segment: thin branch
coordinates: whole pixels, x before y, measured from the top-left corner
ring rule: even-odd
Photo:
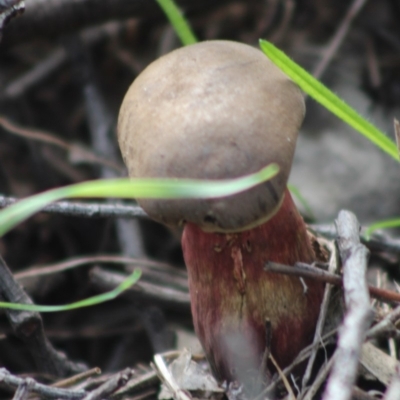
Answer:
[[[269,358],[276,369],[284,385],[287,392],[288,392],[288,397],[286,397],[290,400],[295,400],[296,398],[293,392],[292,388],[287,379],[286,376],[280,368],[279,366],[273,357],[271,353],[269,356]]]
[[[93,256],[83,256],[64,260],[53,264],[35,265],[25,270],[15,273],[14,276],[18,281],[25,278],[43,276],[66,271],[80,266],[103,263],[116,264],[128,264],[134,267],[138,267],[146,270],[164,273],[164,275],[173,275],[179,278],[179,284],[182,286],[187,287],[187,276],[186,272],[168,264],[148,259],[142,259],[106,254],[101,254]]]
[[[49,205],[43,208],[42,212],[54,214],[60,214],[66,216],[71,216],[87,218],[134,218],[149,219],[149,218],[142,208],[134,204],[128,205],[130,204],[113,203],[109,204],[103,203],[92,203],[61,201]],[[0,209],[12,205],[20,199],[0,195]]]
[[[143,389],[154,385],[159,382],[157,374],[154,370],[150,370],[131,379],[124,387],[120,389],[111,396],[111,398],[116,399],[125,398],[124,396],[129,393],[136,391],[139,389]]]
[[[331,299],[331,295],[333,286],[328,283],[325,287],[324,295],[317,324],[314,335],[313,343],[316,344],[320,342],[328,312]],[[307,365],[302,381],[302,395],[306,389],[307,384],[311,376],[312,371],[317,353],[318,349],[316,345],[308,361]],[[331,253],[329,263],[328,272],[334,274],[339,270],[338,261],[337,251],[336,246],[332,244],[330,250]]]
[[[33,386],[34,386],[34,380],[28,377],[27,377],[18,387],[14,395],[13,400],[24,400],[28,399],[29,396]]]
[[[400,239],[391,237],[390,235],[385,232],[381,231],[375,231],[369,240],[362,236],[361,237],[361,242],[372,252],[385,252],[400,256]],[[336,239],[337,233],[334,224],[311,224],[309,226],[311,230],[317,234],[321,235],[330,239]],[[361,236],[366,229],[366,228],[362,226],[361,231]]]
[[[347,211],[341,211],[336,222],[338,233],[338,245],[343,267],[343,281],[345,300],[347,311],[339,331],[337,347],[334,356],[334,362],[331,374],[324,392],[323,399],[347,400],[351,398],[353,387],[356,379],[361,348],[373,315],[370,305],[370,299],[368,293],[368,287],[366,283],[366,275],[368,251],[360,242],[359,235],[359,225],[355,215]]]
[[[0,126],[10,133],[31,140],[39,141],[45,144],[52,145],[68,152],[70,160],[76,163],[84,163],[99,164],[117,171],[120,173],[123,169],[115,162],[109,160],[105,157],[101,157],[89,150],[84,148],[82,145],[75,144],[71,144],[51,133],[36,129],[28,128],[19,126],[13,123],[4,116],[0,116]]]
[[[400,318],[400,305],[393,310],[386,315],[382,320],[371,328],[370,329],[367,334],[367,338],[369,339],[380,336],[380,335],[385,334],[392,333],[393,337],[398,331],[395,324]]]
[[[75,34],[69,36],[64,39],[65,46],[75,68],[75,78],[81,86],[83,98],[85,106],[87,123],[89,129],[91,145],[97,154],[108,160],[115,162],[118,158],[115,140],[114,123],[114,119],[96,79],[96,70],[90,57],[90,53],[86,47],[80,35]],[[140,257],[145,256],[145,251],[141,228],[138,221],[134,220],[117,219],[114,223],[116,228],[117,237],[120,249],[125,255]],[[101,178],[117,178],[121,174],[104,167],[101,167],[98,172]]]
[[[354,0],[334,35],[330,43],[327,47],[323,54],[323,58],[316,67],[313,72],[313,76],[320,79],[322,75],[328,66],[334,56],[337,52],[340,46],[343,42],[354,19],[359,13],[367,1],[368,0]]]
[[[22,340],[26,346],[38,368],[42,372],[62,376],[72,373],[80,372],[86,369],[85,365],[68,360],[64,353],[55,350],[45,335],[42,319],[40,314],[36,312],[5,310],[8,319],[16,336]],[[0,255],[0,296],[10,302],[26,304],[33,304],[33,302],[16,280]]]
[[[334,357],[333,357],[323,365],[322,365],[317,375],[314,380],[314,381],[308,390],[303,399],[306,400],[312,400],[317,392],[321,386],[326,380],[327,375],[329,374],[332,368],[334,361]]]
[[[190,297],[188,293],[172,287],[166,287],[159,284],[155,284],[150,282],[146,282],[142,279],[125,292],[124,296],[126,297],[133,296],[136,300],[140,296],[145,296],[153,299],[153,301],[157,300],[164,306],[168,304],[171,306],[178,307],[183,311],[189,311],[190,303]],[[115,273],[96,267],[91,270],[90,278],[92,283],[103,290],[105,290],[121,283],[125,277],[121,274]]]
[[[161,284],[163,286],[172,286],[178,288],[185,293],[188,293],[187,272],[165,263],[147,259],[142,259],[106,254],[100,254],[93,256],[83,256],[64,260],[57,263],[42,265],[35,265],[27,269],[14,274],[15,279],[21,281],[28,278],[44,276],[66,271],[81,266],[105,263],[110,264],[127,264],[127,269],[131,272],[133,268],[139,268],[143,271],[142,280],[146,280],[147,277],[150,282]]]
[[[270,272],[274,272],[317,280],[323,282],[338,286],[343,287],[343,280],[341,276],[330,273],[314,266],[303,263],[296,263],[295,266],[288,266],[272,262],[268,262],[263,269]],[[385,302],[400,302],[400,294],[389,290],[379,288],[372,286],[368,286],[368,289],[371,296]]]
[[[127,367],[124,371],[119,372],[114,375],[103,384],[88,394],[83,400],[99,400],[109,398],[111,394],[115,392],[119,389],[125,386],[129,380],[133,375],[133,370]]]
[[[58,46],[32,66],[12,80],[4,83],[4,86],[0,92],[0,99],[5,100],[10,98],[14,99],[25,94],[31,88],[38,86],[52,74],[64,65],[68,59],[67,53],[63,47]],[[124,24],[117,21],[110,22],[93,28],[83,30],[81,34],[83,40],[86,46],[92,46],[100,42],[105,39],[112,39],[118,36],[122,31],[126,31],[129,22]],[[135,69],[135,76],[139,71],[139,69]]]
[[[95,367],[91,369],[64,379],[56,382],[51,385],[52,387],[65,388],[75,385],[94,376],[102,374],[101,373],[101,369],[97,367]]]
[[[45,207],[41,212],[87,218],[131,218],[150,219],[144,210],[139,206],[134,204],[125,204],[115,203],[111,204],[101,203],[60,201]],[[362,243],[366,245],[372,252],[388,252],[400,257],[400,239],[394,238],[381,232],[375,232],[369,241],[365,240],[365,238],[361,238]],[[336,230],[333,224],[314,224],[309,226],[313,232],[330,239],[335,239],[337,235]],[[20,199],[17,198],[0,195],[0,209],[13,204]],[[329,283],[335,283],[327,281]],[[379,297],[378,293],[376,296]]]
[[[67,60],[66,52],[61,48],[57,48],[41,61],[37,62],[35,66],[5,85],[0,94],[1,98],[16,98],[26,92],[30,88],[38,84],[49,76],[53,72],[62,66]]]
[[[89,26],[94,26],[112,20],[125,20],[129,18],[142,17],[165,20],[162,12],[155,1],[147,0],[82,0],[78,1],[64,0],[28,0],[26,4],[24,16],[14,21],[5,31],[3,41],[6,46],[28,41],[38,37],[53,38],[59,35],[74,32]],[[177,0],[178,4],[187,15],[218,7],[232,0],[203,0],[195,2],[191,0]]]
[[[0,5],[0,39],[1,41],[3,30],[4,28],[9,21],[22,13],[25,9],[25,0],[1,0]]]
[[[302,363],[308,358],[315,348],[319,348],[324,346],[328,344],[334,340],[334,336],[337,332],[337,329],[334,329],[326,334],[321,338],[319,343],[314,343],[306,347],[301,351],[293,362],[289,366],[285,368],[282,372],[287,377],[298,365]],[[281,382],[281,378],[278,374],[275,377],[263,392],[257,397],[253,400],[260,400],[264,398],[263,395],[267,396],[275,392],[279,383]]]
[[[53,387],[38,383],[36,381],[28,383],[32,392],[43,396],[50,399],[66,399],[70,400],[81,399],[88,393],[86,391],[82,390],[65,389]],[[0,379],[1,383],[10,388],[15,388],[15,389],[24,384],[27,378],[21,378],[10,374],[5,368],[0,368]],[[27,379],[32,380],[32,377]]]

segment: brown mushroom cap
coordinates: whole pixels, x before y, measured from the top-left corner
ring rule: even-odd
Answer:
[[[138,202],[152,218],[168,225],[176,225],[186,221],[193,222],[205,230],[221,232],[243,230],[264,222],[276,212],[282,200],[291,167],[297,134],[303,119],[305,110],[303,97],[298,87],[290,80],[260,51],[248,45],[227,41],[208,41],[178,49],[154,61],[138,76],[129,89],[121,107],[118,124],[118,138],[123,157],[131,177],[222,179],[239,177],[256,171],[273,162],[279,164],[280,172],[275,178],[250,190],[233,196],[208,200],[158,200],[143,199]]]

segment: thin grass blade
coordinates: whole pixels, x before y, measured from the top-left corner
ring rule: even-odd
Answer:
[[[264,40],[260,40],[260,46],[262,50],[271,60],[274,63],[309,95],[342,120],[362,134],[377,146],[396,160],[399,161],[399,155],[397,147],[395,143],[381,131],[365,119],[356,111],[305,70],[293,61],[272,44]]]

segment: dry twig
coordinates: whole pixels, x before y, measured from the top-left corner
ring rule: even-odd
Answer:
[[[134,218],[147,219],[149,218],[142,208],[134,204],[110,203],[97,203],[87,202],[89,203],[80,202],[60,201],[44,207],[41,212],[86,218]],[[4,208],[16,203],[19,199],[0,195],[0,208]]]
[[[55,350],[45,335],[43,324],[41,316],[38,312],[20,311],[6,309],[5,311],[16,336],[20,338],[25,344],[40,371],[60,376],[64,376],[73,373],[80,372],[86,369],[86,366],[80,363],[75,363],[67,359],[64,353]],[[11,272],[0,256],[0,296],[7,301],[12,302],[26,304],[34,304],[23,289],[15,280]]]
[[[337,329],[331,331],[324,335],[318,343],[314,344],[314,343],[310,345],[303,349],[292,363],[292,364],[285,368],[282,372],[287,377],[293,370],[297,366],[302,363],[308,358],[309,358],[312,352],[315,348],[319,348],[324,346],[333,341],[334,337],[337,332]],[[281,378],[278,374],[270,383],[267,387],[255,400],[261,400],[265,394],[267,396],[275,392],[278,385],[281,382]]]
[[[372,319],[372,314],[366,281],[366,274],[368,251],[360,242],[359,235],[359,225],[355,215],[347,211],[341,211],[336,222],[338,231],[338,244],[343,266],[343,281],[345,300],[347,311],[339,331],[338,342],[331,374],[324,393],[323,399],[347,400],[351,398],[353,386],[356,379],[359,357],[366,334],[367,329]]]
[[[114,375],[104,383],[84,397],[84,400],[100,400],[108,397],[113,393],[122,387],[124,387],[132,376],[134,372],[130,368],[126,368],[126,369]]]
[[[308,389],[303,398],[305,400],[311,400],[324,382],[325,382],[326,378],[331,370],[334,362],[334,357],[333,357],[323,365],[320,369],[310,388]]]
[[[163,14],[158,5],[155,1],[132,0],[82,0],[78,1],[62,0],[31,0],[26,3],[24,18],[19,18],[5,30],[4,39],[4,46],[28,41],[38,37],[51,37],[72,32],[76,32],[85,27],[98,25],[107,21],[141,17],[155,18],[162,20]],[[178,5],[186,12],[196,12],[214,8],[230,1],[228,0],[205,0],[194,2],[190,0],[177,0]]]
[[[331,297],[332,285],[327,284],[325,288],[324,296],[323,301],[321,305],[321,309],[315,332],[313,342],[314,346],[315,345],[320,342],[327,315],[329,304]],[[305,373],[304,373],[302,381],[302,394],[304,391],[310,378],[311,374],[318,348],[319,347],[315,346],[308,361]],[[336,248],[333,244],[330,249],[331,253],[329,263],[328,272],[335,274],[338,270],[337,260],[338,260]]]
[[[93,376],[101,374],[101,372],[100,368],[96,367],[91,369],[67,378],[62,380],[60,380],[51,385],[53,387],[64,388],[72,386]]]
[[[296,263],[295,266],[288,266],[273,262],[269,262],[264,267],[265,271],[282,273],[290,275],[313,279],[339,286],[343,286],[343,281],[341,276],[334,274],[332,274],[320,268],[303,263]],[[372,286],[368,286],[368,289],[371,296],[385,302],[400,302],[400,293]]]
[[[363,236],[361,237],[361,241],[370,251],[375,253],[384,252],[400,257],[400,241],[398,238],[394,238],[387,234],[381,231],[377,231],[372,234],[371,239],[368,239]],[[337,235],[336,229],[333,224],[313,224],[309,226],[314,232],[330,239],[336,239]],[[361,233],[365,231],[364,226],[361,230]]]
[[[189,311],[190,299],[189,294],[171,287],[167,287],[149,282],[146,282],[142,279],[124,293],[124,296],[134,295],[136,300],[138,295],[149,297],[160,302],[165,305],[168,304],[172,305],[176,307],[181,307],[181,311]],[[91,271],[91,279],[93,283],[104,290],[107,290],[113,288],[124,280],[125,276],[120,274],[107,271],[97,267]]]
[[[397,335],[398,331],[395,324],[400,318],[400,305],[393,310],[387,314],[385,318],[384,318],[378,323],[368,330],[367,337],[369,339],[379,336],[383,334],[388,335]]]
[[[116,162],[110,161],[105,157],[101,157],[89,150],[84,149],[82,145],[71,144],[51,133],[40,130],[18,126],[10,121],[5,116],[0,116],[0,126],[11,133],[24,138],[41,142],[45,144],[52,145],[68,152],[70,159],[76,163],[79,162],[102,165],[120,172],[123,170]]]
[[[76,76],[82,86],[82,89],[92,146],[96,153],[100,154],[105,158],[114,161],[117,159],[117,151],[115,146],[114,129],[114,123],[111,113],[106,104],[105,98],[98,85],[95,78],[95,70],[81,37],[78,35],[71,35],[65,41],[67,50],[74,63],[77,72]],[[134,220],[129,220],[119,219],[115,221],[118,239],[122,253],[126,255],[139,257],[143,256],[145,252],[142,235],[139,223]],[[101,178],[115,178],[121,175],[103,167],[99,170]]]
[[[25,0],[1,0],[0,5],[0,38],[1,40],[3,30],[6,24],[13,18],[17,16],[22,13],[25,9]]]
[[[330,43],[324,51],[322,60],[317,65],[313,72],[314,77],[319,79],[322,75],[331,61],[334,55],[335,55],[347,34],[352,22],[361,10],[367,1],[368,0],[354,0],[342,22],[339,26]]]
[[[81,399],[88,393],[83,390],[65,389],[53,387],[38,383],[31,378],[21,378],[10,374],[6,369],[2,368],[0,370],[0,380],[5,387],[13,388],[17,388],[24,384],[27,379],[29,380],[28,386],[31,390],[31,392],[38,394],[50,399],[61,399],[76,400]]]

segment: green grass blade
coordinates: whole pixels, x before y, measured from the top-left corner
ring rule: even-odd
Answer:
[[[163,10],[183,45],[188,45],[196,43],[198,41],[191,28],[179,9],[176,5],[173,0],[157,0],[158,3]]]
[[[399,153],[396,144],[382,132],[365,119],[352,108],[321,83],[272,44],[264,40],[260,40],[260,46],[262,50],[271,60],[274,63],[309,95],[346,123],[351,126],[396,160],[399,160]]]
[[[288,184],[288,188],[293,196],[296,198],[303,207],[306,213],[307,213],[307,217],[312,220],[316,220],[313,212],[310,206],[306,200],[302,195],[299,189],[295,186],[291,184]]]
[[[91,306],[112,300],[128,289],[139,280],[141,274],[141,270],[135,270],[133,273],[114,289],[108,292],[98,295],[76,302],[65,305],[49,306],[44,305],[24,304],[0,302],[0,308],[4,308],[23,311],[44,312],[55,312],[66,311]]]
[[[391,219],[377,222],[372,224],[366,229],[365,234],[366,239],[369,240],[371,237],[372,233],[376,231],[376,230],[392,228],[396,228],[400,227],[400,218],[393,218],[395,219]]]
[[[0,237],[15,226],[43,208],[48,204],[65,198],[84,197],[91,197],[146,198],[162,198],[166,199],[189,198],[214,198],[228,196],[249,189],[254,186],[270,179],[278,173],[279,167],[274,163],[257,172],[240,178],[228,180],[216,180],[212,181],[206,180],[174,179],[130,179],[100,180],[80,183],[44,192],[19,201],[0,212]]]

